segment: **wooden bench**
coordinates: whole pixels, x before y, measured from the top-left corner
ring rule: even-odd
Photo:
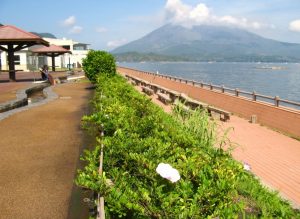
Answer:
[[[180,94],[180,93],[176,91],[172,90],[168,90],[170,89],[166,90],[167,93],[169,93],[170,97],[172,100],[172,102],[175,102],[178,98],[179,100]]]
[[[160,92],[158,92],[157,95],[158,95],[158,99],[163,102],[163,103],[168,104],[172,102],[172,100],[168,94]]]
[[[150,96],[154,94],[154,92],[151,88],[143,86],[141,87],[142,89],[142,91]]]
[[[180,95],[180,99],[184,101],[182,102],[186,102],[184,103],[189,106],[193,109],[197,109],[195,108],[199,107],[201,108],[204,109],[208,108],[208,104],[201,102],[197,100],[191,98],[186,95],[187,94],[181,93]]]
[[[174,107],[182,111],[186,114],[191,113],[191,109],[187,106],[182,103],[178,100],[177,99],[174,103]]]
[[[160,91],[163,91],[165,89],[161,86],[153,83],[150,83],[149,86],[150,86],[153,91],[154,89],[155,94],[156,93]]]
[[[225,121],[226,123],[226,121],[231,119],[230,118],[231,113],[222,109],[211,106],[209,106],[208,109],[209,114],[213,117],[218,117],[221,121]]]
[[[150,84],[149,82],[142,79],[140,79],[140,82],[142,86],[146,86]]]
[[[124,77],[128,80],[130,80],[131,79],[129,75],[125,74]]]
[[[132,84],[134,86],[138,85],[137,84],[135,80],[130,80],[132,79],[129,80],[130,84]]]

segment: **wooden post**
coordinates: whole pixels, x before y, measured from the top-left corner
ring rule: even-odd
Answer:
[[[11,81],[15,81],[16,80],[15,71],[14,55],[14,51],[13,44],[8,44],[8,56],[9,72],[9,78]]]
[[[235,90],[235,94],[238,98],[239,94],[239,89],[237,87]]]
[[[105,219],[104,202],[104,197],[101,197],[101,194],[98,194],[98,198],[97,215],[97,219]],[[101,144],[101,149],[100,153],[99,162],[100,162],[98,171],[100,176],[102,176],[103,172],[103,150],[104,146],[102,142]],[[101,126],[101,138],[105,137],[104,136],[104,128],[105,127]]]
[[[253,101],[256,101],[257,97],[256,96],[256,92],[254,90],[252,94]]]
[[[55,57],[54,52],[52,55],[51,53],[52,63],[52,71],[56,72],[55,71]]]
[[[279,103],[280,99],[279,96],[275,96],[274,100],[276,108],[277,107],[279,107]]]
[[[225,88],[223,84],[221,88],[222,92],[223,94],[225,92]]]

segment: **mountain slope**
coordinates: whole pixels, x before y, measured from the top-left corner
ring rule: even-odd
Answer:
[[[38,36],[48,38],[52,38],[56,39],[56,36],[50,33],[44,33],[30,32]]]
[[[259,36],[241,29],[225,27],[201,25],[202,26],[195,26],[190,29],[180,26],[175,26],[169,24],[157,29],[140,39],[119,47],[112,51],[117,57],[121,54],[133,52],[144,54],[151,53],[171,57],[180,57],[185,60],[203,61],[207,60],[224,61],[300,61],[300,44],[286,43],[268,39]]]

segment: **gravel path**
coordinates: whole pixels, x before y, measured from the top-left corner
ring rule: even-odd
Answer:
[[[0,218],[31,218],[67,218],[75,171],[82,142],[82,131],[80,127],[81,116],[86,112],[91,94],[91,90],[84,89],[90,85],[87,83],[69,83],[67,84],[62,84],[53,88],[54,92],[58,94],[58,98],[46,104],[35,107],[28,110],[17,113],[0,121],[0,146],[1,150],[0,157]]]

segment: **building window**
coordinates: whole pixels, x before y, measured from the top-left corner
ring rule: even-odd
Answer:
[[[85,44],[76,44],[73,46],[73,50],[87,50],[87,45]]]
[[[14,61],[15,65],[20,65],[20,55],[14,55]]]
[[[70,50],[70,45],[63,45],[62,47],[68,50]]]
[[[14,55],[14,64],[16,65],[20,65],[20,55]],[[8,55],[7,57],[7,66],[8,64]]]

